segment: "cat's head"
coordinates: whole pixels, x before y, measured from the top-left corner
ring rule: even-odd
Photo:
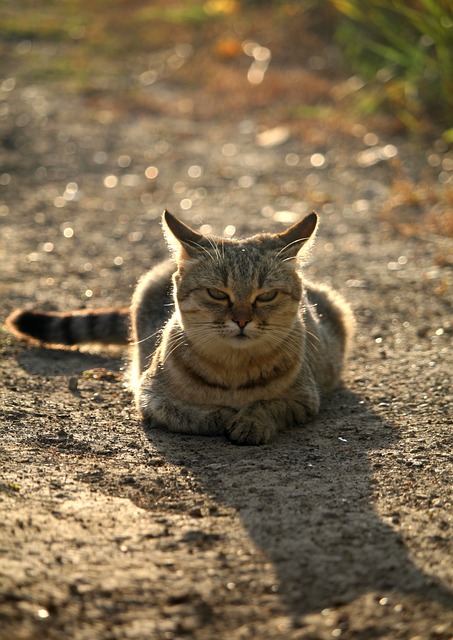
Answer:
[[[195,341],[208,347],[243,349],[259,345],[275,348],[294,323],[302,294],[302,283],[299,271],[300,261],[314,236],[317,224],[317,215],[313,213],[279,234],[264,233],[243,239],[224,238],[204,235],[193,230],[167,211],[163,217],[164,231],[178,267],[174,277],[174,293],[176,308],[185,333]]]

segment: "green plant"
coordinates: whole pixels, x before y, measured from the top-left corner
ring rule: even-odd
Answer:
[[[452,0],[369,0],[365,2],[358,0],[332,0],[333,4],[342,15],[337,28],[337,37],[352,68],[368,81],[367,88],[373,89],[367,100],[368,109],[376,108],[387,102],[406,125],[416,129],[421,117],[426,114],[448,128],[453,126],[453,5]],[[453,128],[445,136],[453,138]]]

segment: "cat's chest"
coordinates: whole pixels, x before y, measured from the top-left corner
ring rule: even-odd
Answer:
[[[298,359],[288,359],[277,353],[265,359],[229,358],[208,358],[190,356],[182,350],[171,355],[166,361],[163,373],[169,386],[169,392],[185,401],[196,404],[208,404],[237,407],[250,402],[284,396],[295,382],[300,366]]]

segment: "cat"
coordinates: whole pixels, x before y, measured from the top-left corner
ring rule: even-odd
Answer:
[[[17,310],[8,317],[7,326],[16,336],[51,346],[68,346],[91,342],[132,345],[131,382],[140,416],[149,425],[163,426],[171,431],[188,434],[217,435],[224,433],[232,443],[257,446],[270,442],[280,430],[307,422],[319,412],[321,399],[339,384],[344,361],[354,330],[353,314],[345,300],[326,285],[311,283],[302,278],[301,268],[315,235],[318,219],[314,212],[280,233],[263,233],[244,239],[226,238],[204,235],[192,229],[166,210],[163,215],[163,228],[173,259],[157,265],[139,280],[129,308],[57,313]]]

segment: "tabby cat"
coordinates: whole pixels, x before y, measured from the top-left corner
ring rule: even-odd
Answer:
[[[267,443],[282,429],[304,423],[318,413],[321,398],[339,383],[345,354],[353,331],[353,316],[346,302],[327,286],[309,283],[302,279],[299,269],[317,228],[317,215],[313,213],[279,234],[264,233],[245,239],[222,238],[204,235],[190,228],[167,211],[163,215],[164,231],[174,260],[157,265],[140,280],[133,296],[130,309],[45,313],[18,309],[8,318],[7,325],[12,332],[25,339],[56,346],[94,342],[121,344],[131,342],[133,350],[131,377],[138,410],[144,421],[152,425],[162,425],[175,432],[208,435],[226,434],[232,443],[254,445]]]

